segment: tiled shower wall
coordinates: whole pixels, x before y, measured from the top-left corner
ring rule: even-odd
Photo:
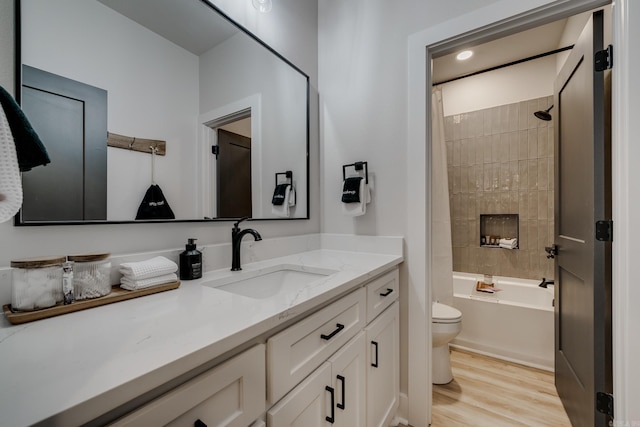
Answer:
[[[445,117],[445,138],[446,142],[453,246],[453,265],[454,271],[536,279],[553,277],[553,261],[546,258],[544,247],[550,245],[553,240],[553,206],[554,202],[553,179],[553,121],[543,121],[532,115],[535,111],[547,109],[553,102],[553,97],[549,96],[467,113]],[[519,214],[519,249],[480,248],[480,214]]]

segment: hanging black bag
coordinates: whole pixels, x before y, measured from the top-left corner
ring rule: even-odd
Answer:
[[[150,147],[151,152],[152,164],[151,170],[152,176],[152,183],[146,192],[136,214],[136,220],[175,219],[175,216],[159,186],[155,182],[155,156],[157,151],[157,147]]]
[[[175,219],[175,216],[162,191],[158,185],[152,184],[148,189],[137,211],[136,220],[155,219]]]

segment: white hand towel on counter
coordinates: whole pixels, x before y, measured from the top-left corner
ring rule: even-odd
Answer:
[[[361,178],[359,188],[360,200],[359,202],[347,203],[342,202],[342,211],[344,215],[354,217],[364,215],[366,212],[366,206],[371,200],[371,193],[369,185],[364,181],[366,180]],[[344,189],[344,182],[343,187]]]
[[[131,290],[136,290],[143,289],[154,286],[174,282],[175,282],[179,279],[175,273],[170,273],[159,276],[145,279],[132,280],[128,279],[126,275],[122,277],[120,287],[124,289]]]
[[[133,281],[161,276],[171,273],[174,273],[179,269],[176,263],[162,256],[158,256],[145,261],[124,263],[120,265],[119,271],[129,280]]]
[[[291,185],[287,185],[285,192],[284,200],[282,204],[278,205],[272,204],[272,213],[277,216],[286,218],[290,217],[290,208],[295,205],[295,188]]]
[[[499,246],[500,248],[511,249],[516,249],[517,247],[517,239],[515,238],[507,239],[509,238],[503,238],[499,240]]]

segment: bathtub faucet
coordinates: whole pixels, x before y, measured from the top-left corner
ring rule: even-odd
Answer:
[[[547,288],[547,285],[552,285],[554,284],[554,280],[553,279],[549,280],[543,277],[541,282],[538,286],[540,287]]]

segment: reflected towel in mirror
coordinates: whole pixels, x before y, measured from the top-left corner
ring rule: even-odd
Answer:
[[[275,216],[286,218],[290,217],[290,208],[295,206],[295,200],[296,196],[295,189],[291,184],[280,184],[276,186],[272,200],[272,212]]]

